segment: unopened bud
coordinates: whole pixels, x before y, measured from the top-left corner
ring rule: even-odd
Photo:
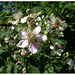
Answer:
[[[30,14],[31,12],[30,8],[29,10],[28,8],[26,11],[27,14]]]
[[[21,61],[19,61],[15,64],[17,65],[21,65]]]
[[[21,54],[22,56],[26,56],[27,54],[27,53],[23,48]]]

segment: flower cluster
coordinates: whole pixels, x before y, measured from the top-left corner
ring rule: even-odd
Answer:
[[[54,32],[56,32],[59,36],[64,37],[63,31],[64,29],[67,25],[65,22],[66,21],[63,21],[59,18],[54,16],[54,14],[51,14],[48,21],[47,22],[47,29],[46,27],[47,30],[50,34]]]
[[[36,24],[36,21],[40,21],[41,19],[38,15],[42,14],[40,12],[39,13],[32,13],[32,14],[30,14],[28,16],[25,16],[25,17],[21,18],[22,17],[22,12],[21,11],[19,11],[13,14],[13,18],[15,18],[15,21],[11,21],[12,24],[14,25],[15,24],[17,25],[18,22],[21,17],[20,23],[27,23],[28,26],[28,29],[27,30],[23,30],[19,32],[18,36],[19,35],[19,36],[22,40],[17,44],[18,47],[20,47],[20,48],[25,48],[25,47],[28,47],[29,51],[31,51],[32,53],[36,53],[38,51],[38,44],[36,43],[40,41],[42,42],[42,41],[46,41],[47,40],[47,35],[40,33],[41,32],[41,27],[40,26],[37,26],[38,27],[32,28],[33,25],[36,26],[35,24]],[[23,54],[21,53],[22,56]],[[36,42],[36,41],[38,41]],[[23,51],[22,51],[23,52]]]
[[[18,35],[21,39],[21,40],[17,45],[17,47],[24,48],[26,48],[27,47],[30,52],[31,50],[31,54],[32,52],[33,54],[37,52],[38,50],[38,46],[39,48],[38,43],[40,42],[48,40],[47,39],[47,35],[40,33],[41,31],[40,21],[41,21],[45,22],[43,23],[46,24],[46,28],[47,32],[51,33],[50,34],[54,32],[58,34],[59,36],[63,37],[64,36],[63,33],[64,27],[68,25],[64,22],[66,21],[63,21],[59,18],[54,16],[54,14],[51,14],[49,17],[49,19],[45,19],[47,18],[43,15],[42,14],[41,16],[42,12],[34,13],[29,14],[28,16],[22,17],[22,13],[19,9],[19,11],[15,13],[13,13],[13,19],[14,17],[15,21],[10,21],[13,25],[17,25],[19,22],[23,24],[26,23],[28,27],[27,30],[21,30]],[[61,56],[61,52],[63,52],[63,49],[59,47],[60,44],[59,43],[55,43],[55,45],[54,46],[50,46],[50,49],[52,49],[51,54],[52,55],[54,56],[56,54],[60,56]],[[25,51],[23,50],[22,49],[21,55],[24,56],[25,55]]]
[[[50,48],[52,51],[51,50],[51,55],[55,56],[56,53],[58,56],[61,56],[62,51],[63,53],[63,48],[64,48],[62,44],[58,43],[56,43],[52,46],[50,46]]]
[[[48,41],[50,48],[50,52],[52,56],[53,56],[57,55],[58,57],[62,55],[64,51],[64,45],[62,43],[58,42],[58,41],[51,45],[50,37],[49,38],[49,40],[47,36],[56,35],[58,36],[56,37],[51,37],[53,38],[64,37],[63,30],[64,32],[64,30],[67,26],[66,22],[61,20],[60,18],[55,16],[54,14],[50,14],[50,16],[46,17],[44,16],[46,15],[42,15],[42,12],[35,13],[31,13],[26,16],[22,17],[22,14],[24,14],[20,11],[17,12],[12,15],[15,20],[16,21],[8,21],[10,22],[14,25],[12,26],[17,25],[18,27],[18,24],[23,24],[24,26],[24,24],[28,27],[26,28],[22,28],[18,34],[19,38],[21,39],[17,45],[17,47],[21,48],[21,50],[19,51],[21,55],[22,56],[24,57],[28,55],[28,53],[32,52],[30,53],[34,54],[35,53],[39,50],[39,42],[41,47],[42,46],[41,43],[42,42]],[[68,62],[66,63],[70,65],[69,67],[70,71],[73,66],[75,69],[74,62],[72,60],[70,61],[71,60],[67,61]],[[16,64],[19,65],[22,63],[18,60]],[[16,59],[16,53],[14,56],[14,59]],[[46,27],[41,26],[43,25]],[[12,29],[14,29],[13,26]],[[71,63],[67,63],[69,62],[71,62]],[[42,31],[45,30],[44,32]]]

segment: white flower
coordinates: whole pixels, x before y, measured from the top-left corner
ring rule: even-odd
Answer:
[[[63,31],[65,26],[67,26],[67,25],[64,20],[63,22],[60,18],[54,16],[54,14],[51,14],[49,18],[50,20],[47,21],[48,24],[46,29],[47,29],[48,32],[50,32],[50,34],[55,31],[59,36],[64,37],[63,32],[61,31]],[[61,32],[62,32],[62,33],[61,34]]]
[[[13,30],[16,28],[13,26],[10,28]]]
[[[9,38],[8,36],[6,37],[5,38],[5,43],[8,43],[9,41],[8,42]]]
[[[54,47],[52,46],[50,46],[50,49],[54,49]]]
[[[71,70],[72,70],[73,67],[75,72],[75,61],[72,61],[72,59],[70,59],[66,61],[69,66],[68,69]]]
[[[15,13],[13,13],[13,18],[17,20],[21,18],[22,16],[22,12],[20,10]]]
[[[16,21],[8,21],[8,22],[13,24],[14,25],[15,24],[16,26],[19,20],[22,16],[22,12],[19,10],[18,12],[14,13],[12,14],[14,15],[12,15],[15,20]]]
[[[13,55],[13,58],[16,59],[16,55]]]
[[[26,68],[24,66],[22,70],[25,75],[26,72]]]
[[[55,56],[55,54],[58,54],[56,55],[61,56],[61,54],[63,51],[62,46],[58,43],[56,43],[52,46],[50,46],[51,51],[52,49],[51,54],[53,56]]]
[[[15,24],[16,26],[19,20],[15,20],[17,21],[10,21],[11,24],[12,22],[13,26]]]
[[[37,21],[40,21],[42,19],[39,17],[37,17]]]
[[[29,45],[29,49],[33,54],[37,52],[38,51],[38,47],[37,43],[34,42],[35,38],[36,39],[39,41],[46,41],[47,40],[47,36],[43,34],[39,34],[41,30],[41,28],[42,27],[38,26],[32,31],[32,30],[25,31],[21,31],[19,34],[19,37],[23,39],[23,40],[20,41],[17,45],[18,47],[23,48],[28,47]]]
[[[36,26],[38,26],[38,22],[36,22]]]
[[[44,15],[42,15],[42,20],[44,17]]]

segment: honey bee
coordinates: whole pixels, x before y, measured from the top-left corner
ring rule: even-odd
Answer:
[[[1,24],[0,25],[1,26],[6,26],[7,27],[12,26],[12,23],[3,23]]]
[[[59,22],[56,18],[56,22],[55,20],[53,27],[52,25],[52,29],[54,29],[58,28],[59,24]]]
[[[34,18],[30,17],[27,19],[27,23],[30,25],[33,25],[35,23]]]

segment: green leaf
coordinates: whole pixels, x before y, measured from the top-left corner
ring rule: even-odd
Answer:
[[[6,52],[1,49],[0,51],[0,55],[1,54],[4,52]]]
[[[47,13],[52,11],[50,7],[46,7],[43,9],[45,9]]]
[[[53,66],[48,63],[45,67],[44,69],[44,73],[54,73],[54,69]]]
[[[17,65],[15,63],[14,68],[14,73],[17,73]]]
[[[0,69],[0,73],[7,73],[6,70],[6,68],[2,66]]]
[[[0,69],[0,73],[3,69],[3,65]]]
[[[55,64],[54,66],[57,71],[60,72],[61,68],[62,70],[62,65],[58,64],[57,65]]]
[[[2,38],[7,35],[11,34],[13,31],[10,29],[6,29],[8,30],[1,31],[0,34],[0,38]]]
[[[8,61],[7,64],[7,73],[11,73],[11,71],[13,64],[11,61]]]
[[[38,67],[36,67],[32,65],[29,63],[27,69],[27,73],[39,73],[40,72]]]
[[[42,7],[41,6],[37,6],[33,8],[32,11],[36,13],[37,12],[41,11]]]
[[[59,43],[64,44],[64,40],[56,39],[51,39],[51,41],[54,45],[56,42]]]

